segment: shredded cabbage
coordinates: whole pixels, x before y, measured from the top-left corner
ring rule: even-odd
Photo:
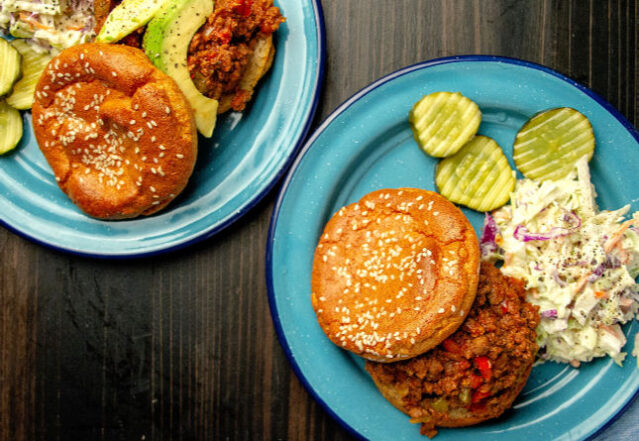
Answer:
[[[95,36],[94,29],[93,0],[0,0],[0,31],[18,38],[25,38],[35,51],[56,53],[61,50],[84,42],[91,41]]]
[[[503,261],[502,272],[506,275],[523,279],[527,285],[529,301],[540,307],[541,320],[537,329],[541,359],[570,363],[574,365],[608,355],[620,365],[626,355],[622,350],[627,341],[620,326],[635,317],[639,306],[639,289],[635,279],[639,272],[639,231],[633,225],[635,219],[639,228],[639,212],[629,221],[625,219],[629,206],[613,211],[599,211],[595,203],[595,196],[586,159],[582,158],[569,176],[557,181],[519,180],[511,197],[511,204],[492,213],[498,230],[495,242],[499,248],[490,254]]]

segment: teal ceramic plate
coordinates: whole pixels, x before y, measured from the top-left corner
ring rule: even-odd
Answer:
[[[280,0],[275,2],[287,18],[275,36],[276,54],[272,69],[259,84],[253,101],[243,113],[231,113],[219,118],[215,132],[211,140],[200,137],[199,154],[195,170],[185,191],[166,209],[154,216],[124,221],[99,221],[83,215],[58,188],[51,171],[37,145],[31,128],[30,113],[25,113],[24,137],[15,151],[0,158],[0,220],[7,228],[45,245],[68,252],[101,257],[127,257],[153,254],[181,247],[210,236],[232,223],[254,206],[272,187],[284,173],[304,139],[309,127],[318,101],[324,62],[324,26],[319,0]]]
[[[629,203],[634,211],[639,209],[639,188],[636,184],[636,174],[639,169],[639,136],[634,128],[611,106],[591,91],[546,68],[517,60],[489,57],[458,57],[432,61],[403,69],[376,82],[358,93],[336,110],[310,138],[285,181],[272,218],[267,259],[267,274],[272,315],[281,342],[298,376],[318,401],[349,430],[365,439],[423,441],[418,425],[409,424],[407,417],[392,407],[380,394],[363,368],[362,360],[339,349],[326,338],[317,323],[310,301],[310,281],[313,251],[326,221],[343,205],[357,201],[366,193],[381,188],[414,187],[434,190],[435,161],[421,152],[413,139],[408,122],[408,113],[413,103],[424,95],[436,91],[458,91],[475,101],[484,113],[479,132],[495,139],[503,147],[512,165],[512,144],[516,132],[529,117],[541,110],[559,106],[570,106],[584,113],[592,123],[597,141],[595,156],[590,163],[601,209],[614,208]],[[629,404],[639,387],[639,371],[634,357],[629,356],[622,368],[607,359],[597,360],[578,369],[551,363],[535,367],[525,388],[512,409],[500,419],[473,427],[441,430],[436,441],[459,440],[582,440],[592,436],[609,422]],[[482,228],[483,214],[464,210],[477,232]],[[629,342],[625,348],[631,352],[638,323],[632,322],[625,329]]]

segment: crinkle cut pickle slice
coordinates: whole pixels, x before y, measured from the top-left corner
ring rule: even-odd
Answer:
[[[590,160],[594,154],[595,142],[593,130],[588,118],[573,108],[562,107],[541,112],[529,119],[519,131],[516,136],[513,148],[513,157],[515,164],[524,176],[531,179],[544,180],[555,180],[565,177],[574,167],[577,160],[585,155]]]
[[[467,142],[477,133],[481,120],[481,112],[476,103],[457,92],[436,92],[425,96],[414,105],[409,114],[409,121],[416,140],[424,152],[433,157],[446,157],[456,153]]]
[[[497,143],[491,138],[484,136],[476,136],[462,147],[456,154],[442,160],[438,165],[435,178],[438,189],[441,194],[452,202],[464,205],[478,211],[490,211],[507,203],[516,181],[514,174],[503,152]]]

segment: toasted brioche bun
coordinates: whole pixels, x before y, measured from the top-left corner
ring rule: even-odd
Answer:
[[[265,75],[272,65],[275,52],[272,35],[262,37],[257,37],[254,49],[245,71],[240,81],[238,89],[247,95],[247,102],[249,101],[258,82]],[[231,109],[235,94],[227,94],[221,96],[219,100],[218,114],[221,114]]]
[[[524,386],[530,374],[538,347],[536,343],[536,327],[539,321],[538,309],[526,302],[523,281],[506,277],[490,263],[484,262],[481,266],[480,280],[475,301],[465,322],[452,336],[441,345],[422,355],[399,363],[387,364],[367,362],[366,368],[383,396],[394,406],[411,417],[412,423],[422,423],[422,433],[432,437],[436,432],[435,427],[458,427],[476,424],[499,416],[509,408]]]
[[[168,76],[152,65],[140,50],[126,46],[89,43],[66,49],[50,62],[37,85],[33,110],[33,126],[38,143],[54,174],[59,186],[80,209],[90,216],[103,219],[122,219],[155,213],[171,202],[185,187],[194,167],[197,154],[197,134],[191,108],[176,83]]]
[[[334,343],[369,360],[392,362],[416,356],[431,349],[455,331],[463,321],[474,300],[478,280],[479,248],[474,230],[461,211],[451,203],[436,193],[420,189],[404,188],[375,191],[365,196],[357,203],[346,206],[337,212],[327,224],[317,246],[313,260],[311,301],[321,328]]]
[[[94,12],[95,24],[94,31],[98,34],[102,27],[114,5],[112,0],[94,0]]]

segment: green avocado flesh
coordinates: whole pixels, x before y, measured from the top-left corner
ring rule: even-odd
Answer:
[[[161,8],[165,2],[171,0],[124,0],[118,6],[111,11],[100,31],[96,38],[97,42],[111,43],[116,42],[148,23]]]
[[[215,125],[218,105],[218,101],[202,95],[196,88],[190,76],[186,63],[189,44],[193,36],[206,20],[213,10],[213,0],[173,0],[165,3],[163,7],[149,23],[143,39],[143,47],[147,56],[155,65],[174,79],[186,97],[194,111],[196,123],[199,132],[206,137],[211,137]]]

